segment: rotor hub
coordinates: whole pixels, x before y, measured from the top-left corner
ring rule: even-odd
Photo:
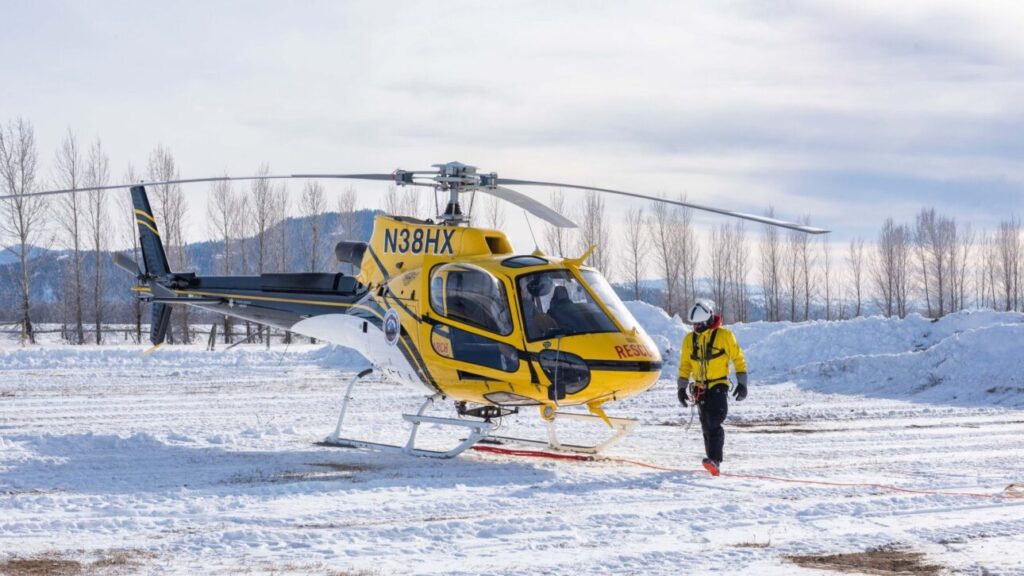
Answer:
[[[439,215],[439,219],[446,225],[464,225],[469,223],[469,216],[461,210],[460,194],[477,190],[483,187],[494,188],[497,184],[497,173],[478,174],[476,166],[467,165],[460,162],[447,162],[449,163],[431,165],[438,170],[432,175],[431,179],[436,190],[448,193],[448,202],[443,213]],[[411,173],[397,171],[395,181],[400,185],[412,183]],[[406,175],[410,176],[406,182]]]

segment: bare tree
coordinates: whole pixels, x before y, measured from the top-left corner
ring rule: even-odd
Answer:
[[[286,221],[288,217],[290,200],[286,184],[282,183],[274,190],[273,199],[274,244],[278,262],[277,266],[278,272],[285,273],[290,272],[289,257],[289,248],[292,244],[291,231]],[[283,342],[289,345],[292,341],[291,331],[285,331]],[[267,347],[270,343],[269,333],[270,329],[268,325],[267,330],[268,336]]]
[[[338,208],[341,240],[356,240],[358,236],[356,215],[355,215],[357,203],[357,193],[355,188],[350,186],[338,197]]]
[[[250,192],[248,200],[249,210],[248,214],[250,223],[249,227],[256,245],[256,255],[255,270],[258,275],[267,271],[268,262],[271,239],[269,235],[273,222],[275,207],[275,194],[270,181],[262,178],[252,181],[250,188]],[[270,173],[268,164],[263,164],[257,171],[257,176],[264,176]]]
[[[803,319],[806,320],[809,312],[809,301],[810,297],[809,286],[808,254],[809,249],[807,235],[801,232],[790,230],[787,235],[783,259],[784,269],[783,279],[789,311],[789,320],[796,321],[800,319],[799,312],[803,308]]]
[[[888,218],[879,234],[873,271],[873,276],[879,300],[878,306],[886,316],[894,316],[905,317],[907,310],[908,288],[908,271],[910,256],[912,234],[907,226],[895,224],[892,218]]]
[[[154,215],[163,227],[162,236],[170,267],[173,271],[185,271],[189,267],[186,246],[184,239],[184,225],[187,213],[187,202],[179,184],[166,184],[149,187],[152,193]],[[159,144],[150,155],[148,165],[148,173],[150,180],[157,181],[176,180],[180,178],[176,162],[170,150]],[[177,307],[175,312],[180,322],[182,343],[186,344],[190,343],[190,314],[189,307]],[[173,344],[174,334],[168,335]]]
[[[406,186],[401,197],[401,201],[398,214],[416,218],[420,218],[422,214],[423,199],[423,195],[420,188],[412,186]]]
[[[949,245],[953,240],[951,236],[952,224],[951,220],[938,216],[934,208],[921,209],[916,218],[913,239],[917,263],[921,293],[924,298],[928,316],[933,317],[940,317],[946,313],[949,294],[949,274],[947,254],[949,250]]]
[[[395,215],[401,215],[403,211],[403,199],[398,190],[397,186],[390,184],[388,186],[384,196],[384,210],[386,214],[394,216]]]
[[[980,259],[975,271],[976,304],[981,307],[986,307],[997,309],[1001,304],[1002,296],[996,296],[999,292],[1000,268],[997,233],[992,235],[983,235],[979,241],[980,249]]]
[[[825,319],[831,321],[833,318],[834,298],[832,286],[833,278],[833,270],[831,250],[831,243],[826,234],[821,240],[822,249],[821,253],[822,257],[822,282],[825,312]]]
[[[251,198],[243,198],[240,193],[239,198],[235,224],[237,241],[236,246],[238,257],[236,270],[241,274],[246,275],[253,274],[254,263],[255,259],[252,253],[253,244],[258,244],[255,238],[255,222]],[[245,341],[249,341],[254,338],[252,322],[248,320],[244,322],[245,332]]]
[[[238,243],[240,233],[239,228],[241,224],[241,202],[230,181],[220,181],[213,184],[207,200],[207,223],[211,237],[218,239],[221,243],[221,248],[219,273],[226,276],[231,275],[234,268],[234,245]],[[223,315],[222,319],[224,343],[229,343],[233,342],[233,329],[231,316]]]
[[[994,252],[995,266],[991,267],[999,282],[1003,310],[1019,310],[1024,302],[1022,302],[1022,257],[1024,253],[1021,236],[1022,230],[1020,219],[1014,216],[1000,222],[994,237]]]
[[[864,238],[858,237],[850,241],[847,257],[847,262],[852,284],[851,288],[853,293],[854,304],[853,317],[860,317],[862,314],[862,305],[864,298],[863,286],[864,284]]]
[[[749,255],[744,222],[738,219],[733,225],[731,249],[733,253],[729,275],[729,288],[733,321],[744,322],[748,321],[748,302],[749,298],[747,280]]]
[[[679,307],[683,265],[682,242],[678,236],[679,224],[679,213],[667,204],[659,202],[653,205],[649,222],[650,241],[653,254],[657,263],[657,270],[664,279],[665,283],[663,307],[670,316],[680,311]]]
[[[14,196],[3,202],[3,213],[0,219],[0,235],[17,244],[6,248],[20,260],[20,290],[19,315],[22,326],[21,343],[36,343],[31,317],[30,278],[30,249],[37,244],[41,236],[47,205],[45,196],[27,196],[35,191],[38,158],[35,144],[33,127],[24,119],[20,118],[0,127],[0,182],[4,195]]]
[[[572,230],[547,224],[545,228],[545,239],[548,253],[552,254],[559,257],[567,257],[572,241]],[[557,212],[564,214],[567,212],[564,194],[561,189],[551,192],[549,206]]]
[[[713,299],[719,304],[723,317],[727,321],[735,321],[736,313],[730,309],[731,276],[734,270],[733,259],[736,253],[733,247],[734,241],[733,234],[734,228],[728,223],[721,223],[712,230],[711,249],[709,257],[711,290]]]
[[[73,343],[81,345],[85,343],[84,326],[83,283],[82,276],[83,271],[82,240],[83,227],[82,218],[84,197],[77,193],[61,195],[57,197],[55,214],[56,220],[61,230],[62,243],[71,253],[71,257],[63,267],[71,269],[68,274],[70,282],[66,283],[68,303],[74,329],[71,339]],[[85,167],[75,134],[69,128],[55,155],[56,182],[60,188],[75,189],[83,186]]]
[[[118,228],[123,235],[124,242],[130,247],[132,256],[138,266],[142,266],[142,257],[140,252],[139,237],[133,203],[130,195],[122,193],[115,196],[120,214],[118,218],[122,224]],[[142,325],[142,301],[138,298],[132,298],[131,312],[135,322],[135,343],[141,343]],[[133,165],[129,164],[125,173],[124,182],[129,183],[135,183],[139,181],[139,177]]]
[[[680,287],[681,302],[679,308],[684,309],[690,306],[697,296],[697,276],[700,256],[700,252],[693,223],[693,211],[689,208],[676,206],[673,210],[676,214],[677,229],[676,238],[680,245],[678,249],[682,264]],[[686,195],[680,195],[678,199],[686,202]]]
[[[624,234],[623,255],[621,269],[621,276],[631,288],[634,300],[641,300],[641,282],[646,270],[646,261],[648,245],[648,240],[645,228],[645,220],[642,208],[632,208],[626,213]]]
[[[951,283],[951,311],[960,310],[967,308],[968,280],[970,275],[968,266],[972,259],[971,255],[974,249],[975,235],[972,227],[969,223],[957,227],[954,220],[953,241],[948,254]]]
[[[289,210],[290,199],[285,183],[275,187],[273,198],[273,215],[272,220],[275,234],[273,240],[275,253],[277,257],[277,270],[282,273],[289,272],[289,248],[291,244],[290,230],[286,223]]]
[[[765,307],[765,316],[768,321],[781,321],[781,310],[783,263],[783,253],[781,235],[776,226],[764,225],[760,245],[760,266],[761,284]],[[775,214],[773,206],[766,211],[766,217],[772,218]]]
[[[814,273],[815,265],[810,235],[806,233],[793,231],[796,236],[793,240],[797,251],[799,271],[801,283],[801,293],[803,301],[803,320],[809,320],[811,315],[811,303],[815,294],[816,277]],[[809,224],[809,218],[804,217],[803,224]]]
[[[207,199],[207,228],[212,238],[218,239],[221,243],[221,248],[219,273],[226,276],[232,274],[232,252],[233,234],[235,230],[234,223],[237,211],[237,197],[230,181],[220,181],[212,184],[210,193]]]
[[[317,272],[319,268],[318,256],[321,251],[323,221],[326,210],[326,201],[322,185],[317,181],[306,181],[300,201],[302,215],[307,221],[309,236],[309,272]]]
[[[504,201],[494,196],[488,195],[484,195],[481,204],[484,225],[489,228],[495,229],[499,229],[503,227],[505,223],[506,217]]]
[[[85,193],[86,213],[85,226],[90,240],[94,258],[93,283],[93,314],[96,344],[102,344],[102,328],[104,316],[104,268],[102,258],[107,248],[108,233],[107,210],[107,193],[103,190],[93,190]],[[109,160],[103,149],[101,141],[97,139],[91,147],[86,172],[86,186],[91,187],[100,187],[109,184]]]
[[[585,197],[581,213],[580,229],[577,239],[577,250],[581,255],[592,246],[596,247],[589,259],[589,264],[606,274],[612,274],[612,242],[609,225],[605,217],[605,205],[603,197],[595,192],[587,192]]]

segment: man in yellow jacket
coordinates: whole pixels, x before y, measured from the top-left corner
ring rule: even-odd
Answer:
[[[743,353],[730,329],[721,327],[721,317],[716,313],[714,301],[698,299],[688,312],[687,318],[694,330],[683,339],[677,382],[677,397],[685,408],[689,401],[695,402],[699,410],[706,455],[702,462],[705,469],[714,476],[718,476],[720,465],[723,459],[724,433],[722,425],[728,413],[729,367],[730,360],[735,370],[737,383],[733,395],[738,402],[747,397],[747,371]]]

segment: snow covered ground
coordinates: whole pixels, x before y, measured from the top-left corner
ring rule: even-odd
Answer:
[[[84,571],[101,573],[452,574],[566,573],[571,574],[828,574],[819,568],[799,568],[788,556],[851,553],[891,544],[924,554],[924,563],[965,574],[1024,574],[1024,499],[1006,498],[1008,485],[1024,482],[1024,315],[977,312],[938,321],[865,319],[843,323],[759,323],[736,327],[740,342],[746,347],[753,381],[750,399],[729,408],[725,471],[769,478],[709,477],[698,466],[702,451],[698,423],[687,429],[690,413],[677,407],[671,375],[645,395],[611,406],[610,413],[638,417],[643,424],[611,454],[668,470],[618,462],[562,462],[470,453],[450,462],[314,446],[332,429],[345,382],[362,360],[351,353],[309,345],[266,351],[254,346],[220,353],[170,347],[143,359],[133,347],[0,348],[0,571],[18,569],[20,561],[78,562]],[[404,439],[398,413],[416,409],[417,392],[386,383],[366,384],[350,407],[349,434],[394,442]],[[653,308],[631,303],[632,310],[666,347],[677,348],[685,327]],[[504,423],[514,434],[541,434],[532,410]],[[427,428],[427,440],[448,444],[457,437]],[[786,481],[782,479],[851,483],[851,487]],[[943,492],[938,494],[891,491],[888,487]],[[434,413],[449,415],[451,406],[441,405]]]

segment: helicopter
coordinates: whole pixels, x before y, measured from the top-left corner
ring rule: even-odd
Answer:
[[[358,350],[373,366],[350,378],[335,429],[321,444],[383,451],[394,450],[418,456],[451,458],[482,441],[527,443],[567,452],[599,453],[634,429],[635,419],[608,416],[603,406],[645,392],[659,380],[663,361],[660,352],[599,271],[585,264],[594,246],[577,258],[553,257],[538,249],[528,254],[516,253],[503,231],[473,226],[462,208],[462,196],[480,192],[510,202],[555,227],[577,227],[569,218],[508,186],[542,186],[593,191],[683,206],[813,234],[829,232],[821,228],[670,199],[590,186],[504,178],[458,162],[447,162],[430,170],[364,174],[304,174],[202,178],[35,192],[31,195],[67,194],[93,190],[129,188],[140,240],[142,266],[121,252],[114,255],[115,264],[137,278],[133,290],[151,305],[150,341],[154,350],[164,343],[174,306],[191,306]],[[146,186],[285,178],[366,180],[429,188],[449,198],[437,221],[398,215],[377,214],[369,242],[341,241],[335,247],[336,258],[350,273],[265,273],[258,276],[204,276],[170,269]],[[341,430],[354,385],[374,373],[426,393],[418,412],[401,416],[411,425],[408,440],[403,447],[344,437]],[[546,441],[496,435],[496,421],[522,409],[536,409],[548,432]],[[555,423],[566,420],[600,421],[613,431],[608,438],[591,446],[560,442]],[[456,446],[444,451],[416,447],[417,432],[421,424],[461,427],[467,434]],[[457,418],[430,416],[425,411],[440,399],[453,400]],[[588,412],[572,411],[567,407],[585,407]]]

